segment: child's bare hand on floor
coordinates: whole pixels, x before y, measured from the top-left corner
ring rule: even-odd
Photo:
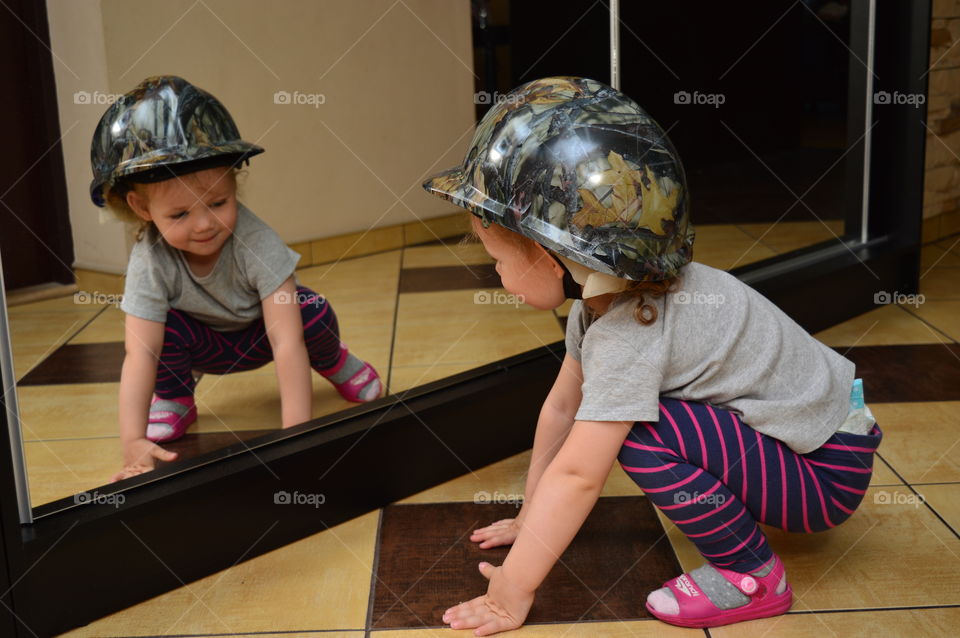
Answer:
[[[480,542],[479,548],[485,549],[512,544],[516,539],[520,530],[519,519],[503,519],[483,528],[478,529],[473,532],[470,538],[471,542]]]
[[[140,438],[125,442],[123,448],[124,466],[122,470],[111,477],[111,483],[153,470],[155,466],[155,459],[168,462],[177,459],[178,453],[163,449],[163,448],[145,438]]]
[[[526,618],[534,599],[534,593],[523,590],[510,583],[501,567],[497,567],[482,561],[479,565],[480,571],[489,581],[487,594],[447,609],[443,616],[443,621],[453,629],[465,629],[476,628],[474,635],[483,636],[519,628]]]

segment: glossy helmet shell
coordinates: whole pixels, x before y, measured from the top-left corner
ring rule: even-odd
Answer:
[[[234,120],[218,99],[180,77],[167,75],[147,78],[131,91],[123,95],[107,109],[96,128],[91,145],[91,161],[93,176],[90,188],[91,199],[98,206],[104,207],[103,186],[114,184],[118,178],[127,178],[133,181],[157,181],[185,173],[217,165],[236,165],[265,150],[259,146],[242,140]]]
[[[656,281],[672,277],[691,260],[695,232],[689,220],[689,204],[685,174],[677,153],[661,127],[629,97],[595,80],[573,77],[553,77],[530,82],[501,97],[479,123],[463,165],[431,177],[422,187],[471,211],[486,223],[495,222],[589,268],[629,280]]]

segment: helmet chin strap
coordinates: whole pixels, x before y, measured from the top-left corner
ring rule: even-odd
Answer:
[[[564,294],[567,299],[582,299],[582,286],[576,282],[567,266],[563,262],[554,255],[550,256],[560,265],[564,272],[563,283]]]

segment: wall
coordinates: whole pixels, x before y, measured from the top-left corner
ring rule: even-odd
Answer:
[[[331,0],[285,0],[268,5],[254,0],[169,0],[163,3],[123,0],[48,0],[53,52],[63,60],[55,64],[77,267],[123,273],[131,243],[122,225],[110,220],[103,222],[88,197],[90,137],[112,94],[124,93],[150,74],[178,74],[218,97],[232,113],[244,138],[264,146],[268,151],[252,160],[243,200],[289,244],[429,219],[454,212],[454,206],[424,193],[418,184],[430,173],[461,162],[474,124],[472,55],[469,0],[366,0],[362,2],[335,2]],[[316,96],[311,104],[277,103],[277,92]],[[73,98],[79,90],[92,95],[88,102]]]
[[[923,239],[928,242],[960,232],[960,46],[955,46],[960,40],[960,0],[934,0],[932,10],[930,65],[928,96],[928,128],[926,146]]]

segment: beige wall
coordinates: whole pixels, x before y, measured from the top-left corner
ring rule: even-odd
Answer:
[[[934,0],[932,8],[930,70],[928,82],[928,126],[926,147],[923,238],[926,242],[960,232],[960,46],[955,46],[960,38],[960,0]]]
[[[53,51],[67,63],[56,68],[62,127],[79,122],[64,143],[77,266],[122,273],[130,245],[115,222],[100,223],[95,207],[88,201],[89,143],[95,124],[107,105],[75,104],[73,96],[77,90],[114,94],[126,92],[148,75],[179,74],[220,98],[234,117],[244,138],[268,149],[252,160],[243,200],[289,244],[440,216],[457,210],[451,205],[424,193],[418,184],[430,173],[461,162],[474,122],[469,0],[365,0],[361,3],[326,0],[279,0],[269,5],[255,0],[170,0],[163,2],[119,0],[48,0]],[[324,95],[322,105],[275,104],[276,92]]]

